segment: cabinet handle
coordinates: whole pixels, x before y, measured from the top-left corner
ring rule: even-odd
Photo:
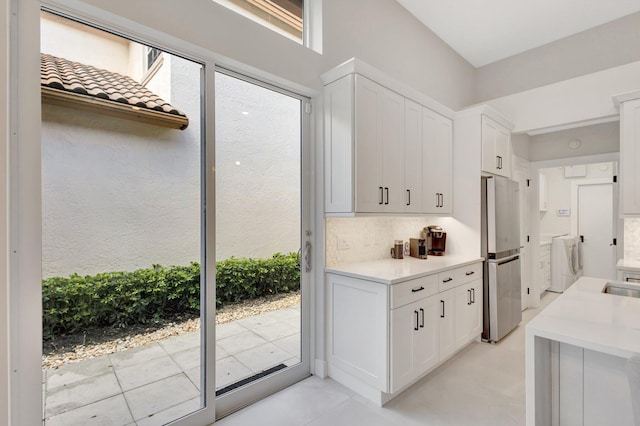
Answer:
[[[475,302],[475,288],[471,288],[471,292],[472,298],[471,303],[474,304]]]
[[[469,289],[467,290],[468,294],[468,300],[467,305],[471,305],[472,304],[471,299],[471,290]]]
[[[420,328],[424,328],[424,309],[422,308],[418,309],[420,310],[421,316],[421,321]]]
[[[466,276],[469,276],[474,274],[476,272],[472,271],[468,271],[470,272],[466,272]]]
[[[498,156],[496,156],[496,169],[500,169],[500,164],[499,160],[501,158]]]
[[[420,288],[415,289],[415,288],[411,290],[414,293],[421,291],[425,289],[422,285]]]
[[[414,309],[415,319],[415,325],[414,329],[415,331],[419,330],[419,324],[418,311],[415,311]]]
[[[435,193],[435,207],[439,207],[439,193]]]
[[[379,193],[380,199],[379,204],[382,205],[384,201],[383,198],[383,187],[379,187]]]
[[[445,318],[445,304],[444,300],[441,300],[441,304],[442,312],[440,317],[443,318]]]
[[[406,191],[408,196],[408,200],[406,205],[408,206],[411,205],[410,191],[408,188]]]
[[[627,282],[631,282],[640,283],[640,278],[630,277],[626,277],[625,280]]]
[[[383,204],[388,205],[389,203],[389,188],[387,187],[385,187],[386,199],[385,203]]]
[[[438,206],[442,208],[444,205],[444,194],[442,193],[440,193],[440,206]]]
[[[447,283],[453,280],[454,279],[450,277],[448,278],[447,278],[441,281],[444,283]]]

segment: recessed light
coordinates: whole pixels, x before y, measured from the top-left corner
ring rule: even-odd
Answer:
[[[235,165],[239,166],[241,163],[240,161],[235,161]]]
[[[242,115],[249,115],[249,112],[245,111],[244,112],[243,110]]]

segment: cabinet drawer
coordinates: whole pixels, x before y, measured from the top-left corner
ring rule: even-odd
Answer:
[[[455,270],[455,277],[456,285],[464,284],[478,279],[482,279],[483,265],[482,263],[478,263],[469,265]]]
[[[635,272],[637,273],[625,271],[624,270],[622,280],[626,282],[636,283],[640,283],[640,273]]]
[[[459,283],[456,278],[456,271],[457,270],[453,269],[448,271],[442,272],[438,274],[438,288],[440,292],[448,290],[456,287]]]
[[[438,277],[434,275],[433,275],[396,284],[391,286],[391,309],[393,309],[421,299],[436,294],[438,291]]]

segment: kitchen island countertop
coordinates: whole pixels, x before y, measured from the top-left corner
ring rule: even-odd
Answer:
[[[403,259],[384,259],[343,265],[325,268],[325,272],[387,284],[395,284],[433,274],[483,261],[483,257],[463,256],[446,255],[444,256],[430,256],[426,259],[419,259],[411,257],[407,257]]]
[[[640,298],[613,295],[601,293],[608,280],[586,277],[582,277],[525,326],[527,337],[535,336],[570,344],[620,357],[627,358],[634,354],[640,353]]]

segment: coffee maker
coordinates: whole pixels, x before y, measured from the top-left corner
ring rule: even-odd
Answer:
[[[432,225],[424,229],[426,235],[427,243],[427,251],[428,255],[439,256],[443,256],[445,251],[446,241],[446,232],[444,232],[440,226]]]

